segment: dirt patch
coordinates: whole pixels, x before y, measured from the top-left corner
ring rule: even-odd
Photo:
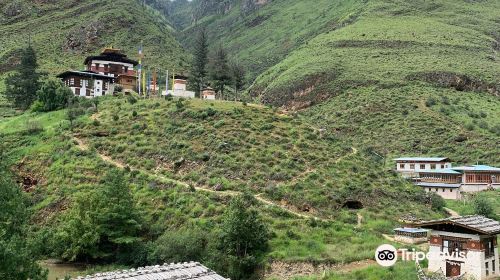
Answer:
[[[458,91],[466,91],[487,92],[493,95],[500,97],[500,84],[496,84],[490,83],[469,77],[465,75],[458,74],[450,72],[425,72],[423,73],[418,73],[411,75],[406,78],[409,80],[413,80],[422,81],[436,85],[441,87],[452,88],[456,89]]]

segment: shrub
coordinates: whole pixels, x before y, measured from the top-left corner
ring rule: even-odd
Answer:
[[[28,120],[26,123],[26,133],[29,134],[37,134],[43,131],[44,130],[43,127],[39,121],[33,120]]]
[[[465,125],[465,129],[469,130],[470,131],[474,130],[475,127],[473,123],[469,123]]]
[[[127,97],[127,101],[131,104],[133,104],[137,103],[137,99],[133,96],[131,95]]]
[[[134,117],[134,118],[138,116],[137,110],[136,112],[135,109],[132,113],[132,117]]]
[[[473,205],[475,214],[480,215],[491,218],[494,218],[494,212],[493,207],[489,201],[485,198],[482,196],[477,196],[473,201]]]
[[[437,102],[435,98],[431,97],[430,97],[426,100],[425,104],[427,107],[431,107],[437,104]]]
[[[49,79],[45,81],[37,92],[38,104],[36,104],[36,109],[47,112],[50,111],[61,109],[67,106],[69,100],[73,95],[72,91],[68,87],[64,86],[60,80]]]
[[[100,124],[99,120],[95,119],[94,119],[92,123],[94,126],[99,126]]]
[[[112,117],[114,121],[118,121],[119,120],[119,116],[117,115],[113,115],[113,117]]]

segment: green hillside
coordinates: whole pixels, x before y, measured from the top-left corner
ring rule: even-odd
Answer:
[[[112,1],[99,1],[95,0],[77,1],[72,0],[56,1],[17,1],[8,0],[0,2],[0,31],[2,35],[0,39],[0,76],[10,71],[17,62],[16,49],[27,45],[30,38],[33,46],[37,52],[42,70],[47,70],[51,75],[66,69],[83,69],[83,60],[87,55],[98,53],[102,48],[111,46],[122,49],[132,58],[137,59],[139,46],[144,43],[145,64],[156,67],[181,69],[186,68],[189,63],[183,50],[172,35],[173,30],[159,13],[141,6],[139,1],[124,0]]]
[[[27,114],[0,121],[1,141],[6,161],[21,178],[36,178],[38,183],[28,189],[31,200],[33,239],[48,243],[41,252],[47,257],[61,257],[59,248],[64,245],[57,242],[58,229],[63,227],[65,213],[74,207],[75,199],[92,193],[106,171],[123,168],[127,170],[135,205],[142,214],[144,241],[153,242],[165,232],[174,233],[197,224],[208,233],[217,231],[221,214],[230,198],[239,193],[248,192],[257,198],[257,206],[274,232],[267,258],[276,260],[336,263],[370,259],[377,245],[385,242],[381,234],[391,232],[401,215],[410,213],[427,217],[439,217],[443,215],[431,209],[428,198],[422,191],[395,175],[376,158],[327,133],[321,134],[306,120],[284,116],[266,107],[225,102],[145,100],[132,104],[125,98],[112,97],[101,101],[99,114],[81,116],[75,123],[75,128],[71,131],[64,111],[41,114]],[[356,211],[347,209],[347,201],[360,201],[363,208]],[[35,121],[42,130],[27,130]]]

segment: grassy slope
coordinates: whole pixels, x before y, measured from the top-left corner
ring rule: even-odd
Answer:
[[[75,132],[89,144],[91,150],[83,152],[76,147],[62,112],[18,116],[0,122],[3,147],[16,147],[9,150],[7,159],[17,173],[34,175],[41,183],[32,194],[35,226],[42,228],[56,228],[59,214],[70,206],[75,194],[89,192],[105,171],[115,167],[105,163],[97,156],[96,151],[110,155],[113,159],[125,161],[132,167],[142,171],[130,178],[131,186],[137,205],[144,213],[143,217],[148,229],[146,237],[153,240],[164,231],[195,223],[202,224],[210,231],[215,229],[229,197],[197,191],[192,193],[188,188],[160,180],[152,174],[160,174],[206,187],[219,182],[227,189],[247,190],[255,194],[263,192],[268,199],[298,207],[308,203],[315,215],[333,219],[325,222],[311,222],[294,216],[275,207],[259,206],[274,232],[269,256],[275,259],[344,262],[371,258],[376,247],[384,242],[381,233],[390,233],[400,215],[409,212],[428,217],[437,217],[441,215],[431,211],[420,201],[420,193],[409,184],[380,168],[378,163],[362,153],[343,158],[347,152],[346,145],[329,137],[317,138],[307,122],[278,115],[270,109],[229,103],[191,101],[180,111],[173,101],[155,100],[141,101],[132,105],[122,98],[104,100],[100,106],[99,122],[94,122],[87,115],[79,120]],[[336,208],[347,199],[359,199],[365,203],[365,209],[358,212],[364,216],[363,225],[357,229],[356,213]],[[38,122],[46,129],[38,135],[26,135],[24,122],[29,118]],[[172,163],[184,156],[185,164],[176,171],[171,169]],[[133,110],[138,111],[138,117],[132,117]]]
[[[195,25],[188,27],[178,35],[179,40],[188,47],[192,43],[194,36],[198,31],[200,27],[206,27],[211,45],[215,46],[221,44],[241,63],[246,66],[250,79],[254,78],[269,67],[278,63],[292,51],[324,31],[334,29],[355,18],[357,11],[363,7],[363,1],[350,0],[344,1],[319,0],[314,2],[315,9],[311,7],[311,3],[306,1],[290,1],[278,0],[262,7],[256,12],[243,16],[240,11],[240,1],[236,1],[226,15],[208,15],[199,20]],[[189,17],[191,11],[184,6],[184,13]]]
[[[144,9],[135,1],[128,0],[108,1],[87,0],[83,1],[66,0],[62,1],[48,1],[44,4],[34,4],[30,1],[9,1],[0,3],[0,11],[4,11],[13,2],[22,3],[22,13],[14,17],[7,17],[4,13],[0,13],[0,31],[2,35],[0,39],[1,75],[12,69],[12,63],[8,63],[14,50],[27,44],[30,33],[32,43],[37,52],[42,70],[54,74],[67,69],[83,69],[83,59],[88,55],[98,53],[102,48],[111,46],[123,49],[132,59],[137,59],[137,51],[143,40],[146,66],[181,69],[187,67],[186,55],[173,36],[172,29],[160,15],[150,9]],[[70,34],[84,34],[89,23],[103,23],[98,27],[97,39],[85,45],[84,50],[66,51],[64,47]]]
[[[448,155],[458,162],[467,163],[479,162],[496,165],[500,164],[499,136],[500,118],[500,102],[497,96],[484,92],[463,92],[409,79],[423,72],[435,77],[437,72],[449,72],[470,77],[475,80],[498,87],[500,68],[496,53],[499,23],[495,16],[500,9],[498,1],[484,1],[480,3],[448,1],[443,0],[431,3],[419,1],[370,1],[356,22],[341,29],[320,35],[290,54],[287,58],[261,75],[253,85],[251,92],[261,97],[264,102],[295,107],[305,106],[328,100],[303,112],[305,116],[341,137],[385,156],[425,154],[430,155]],[[436,106],[425,106],[427,100],[436,100]]]

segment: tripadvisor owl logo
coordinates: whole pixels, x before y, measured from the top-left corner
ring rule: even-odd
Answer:
[[[387,244],[385,244],[380,246],[376,249],[375,258],[378,264],[385,267],[389,267],[394,265],[396,263],[397,259],[397,250],[394,246]]]

